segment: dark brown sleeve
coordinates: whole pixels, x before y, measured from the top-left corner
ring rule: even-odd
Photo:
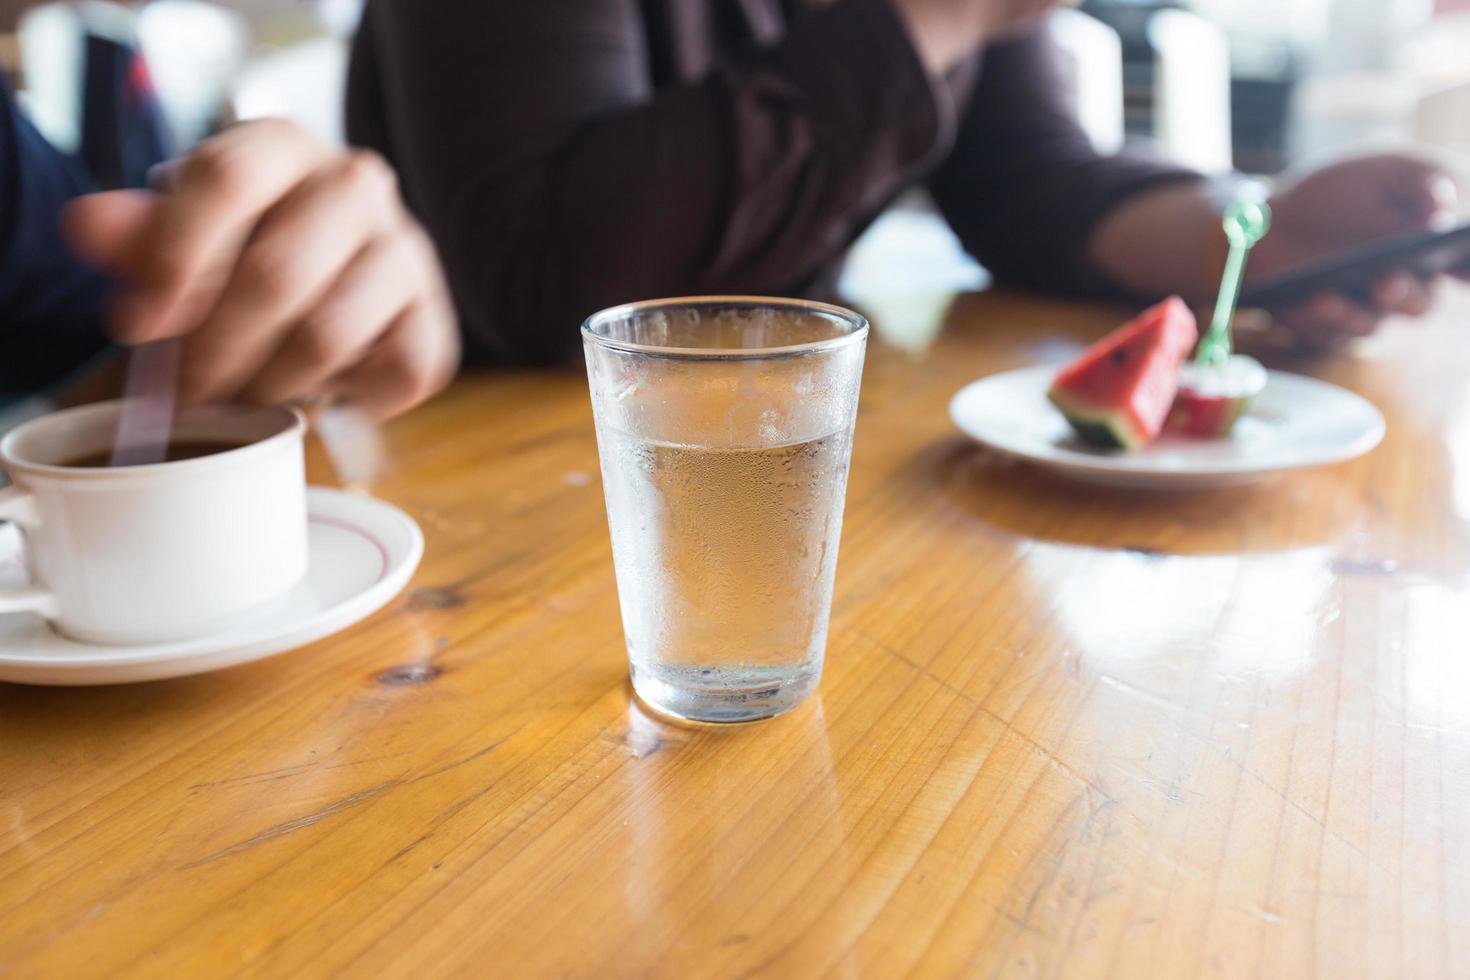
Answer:
[[[929,183],[933,196],[968,251],[1002,282],[1048,291],[1095,296],[1119,295],[1123,291],[1099,272],[1086,256],[1091,233],[1109,210],[1129,196],[1164,182],[1199,179],[1199,175],[1134,149],[1112,157],[1098,155],[1068,105],[1054,45],[1042,30],[1016,40],[987,47],[973,96],[957,124],[954,149]]]
[[[780,44],[729,60],[701,82],[653,92],[644,30],[636,0],[374,0],[366,15],[362,43],[377,63],[376,95],[408,199],[437,241],[471,337],[499,358],[525,362],[563,357],[577,347],[579,320],[600,307],[646,297],[695,292],[777,292],[801,282],[845,244],[859,215],[881,203],[939,151],[952,124],[887,0],[849,0],[800,16]],[[358,81],[354,98],[373,98],[373,88]],[[358,123],[351,135],[373,135]]]

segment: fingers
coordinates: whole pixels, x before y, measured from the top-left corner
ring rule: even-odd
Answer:
[[[187,339],[179,394],[189,401],[223,400],[234,396],[261,370],[291,329],[325,296],[342,273],[375,236],[400,219],[393,176],[385,164],[370,154],[351,154],[332,166],[323,167],[270,208],[240,252],[215,307]]]
[[[1297,258],[1312,258],[1358,242],[1384,236],[1422,230],[1452,218],[1458,196],[1453,179],[1436,162],[1403,153],[1388,153],[1351,158],[1312,171],[1272,196],[1278,219],[1275,230],[1261,245],[1278,248],[1283,237],[1296,246]]]
[[[1352,205],[1362,209],[1364,217],[1372,217],[1381,234],[1422,229],[1443,221],[1447,215],[1452,215],[1458,204],[1458,192],[1454,182],[1439,165],[1429,160],[1402,154],[1386,154],[1363,158],[1359,165],[1373,182],[1365,190],[1377,190]]]
[[[1338,293],[1323,293],[1275,318],[1276,324],[1287,329],[1296,346],[1315,350],[1328,349],[1375,332],[1388,315],[1421,316],[1432,307],[1435,296],[1434,284],[1407,272],[1397,272],[1386,277],[1373,285],[1370,306]]]
[[[119,269],[126,265],[140,236],[157,215],[162,203],[158,195],[145,191],[123,190],[92,194],[73,200],[63,210],[61,219],[63,234],[71,248],[86,262],[105,269]]]
[[[1391,207],[1399,213],[1407,227],[1416,228],[1431,226],[1454,214],[1458,205],[1458,189],[1454,181],[1438,166],[1428,161],[1410,157],[1396,157],[1395,165],[1386,169],[1384,187],[1386,197]]]
[[[243,245],[264,212],[310,174],[327,157],[327,151],[304,132],[288,123],[265,120],[236,126],[200,145],[179,167],[169,193],[159,199],[162,204],[121,268],[130,286],[114,313],[114,330],[125,342],[138,343],[188,332],[215,306]]]
[[[417,228],[409,232],[376,239],[357,255],[310,312],[297,323],[243,393],[247,399],[264,405],[315,397],[322,393],[327,381],[356,363],[424,292],[424,285],[434,273],[432,253]]]
[[[415,305],[403,313],[365,358],[330,383],[331,393],[356,405],[370,418],[381,419],[397,415],[424,400],[447,383],[458,366],[459,344],[454,329],[446,329],[445,311],[427,303]]]
[[[1457,181],[1446,173],[1441,172],[1430,178],[1430,193],[1435,203],[1428,223],[1437,227],[1447,228],[1453,225],[1455,218],[1460,209],[1460,190]]]
[[[1339,346],[1356,338],[1367,336],[1375,331],[1382,318],[1376,311],[1336,293],[1324,293],[1281,315],[1276,321],[1288,330],[1295,346],[1309,350],[1324,350]]]
[[[371,415],[386,417],[410,407],[446,383],[459,363],[459,343],[454,314],[432,244],[403,207],[391,169],[375,154],[329,152],[289,122],[263,121],[233,128],[203,144],[172,170],[166,193],[129,192],[91,196],[73,205],[65,217],[67,233],[81,255],[115,273],[125,286],[114,311],[115,331],[121,341],[134,344],[171,336],[185,337],[179,395],[190,402],[241,397],[271,403],[324,396],[350,397]]]
[[[1397,272],[1376,283],[1373,289],[1373,300],[1379,310],[1386,313],[1418,316],[1427,313],[1434,303],[1434,285],[1408,272]]]

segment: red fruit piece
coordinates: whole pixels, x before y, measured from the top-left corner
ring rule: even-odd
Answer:
[[[1195,318],[1181,299],[1173,296],[1097,342],[1059,373],[1047,394],[1083,440],[1107,448],[1137,449],[1153,440],[1161,430],[1175,400],[1181,363],[1199,338]]]
[[[1193,363],[1183,365],[1180,371],[1180,385],[1168,422],[1169,429],[1196,436],[1220,438],[1229,435],[1237,421],[1247,412],[1257,396],[1267,383],[1267,371],[1253,358],[1236,355],[1221,367],[1201,367]]]

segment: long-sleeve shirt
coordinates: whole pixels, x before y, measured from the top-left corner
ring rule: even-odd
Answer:
[[[1100,293],[1110,286],[1086,258],[1088,235],[1107,210],[1140,189],[1194,175],[1141,156],[1099,157],[1071,114],[1053,51],[1044,31],[988,47],[938,81],[926,73],[890,0],[845,0],[820,8],[795,0],[370,0],[357,41],[349,84],[349,137],[382,152],[398,167],[407,199],[441,250],[472,350],[510,363],[555,359],[577,348],[579,320],[600,307],[653,296],[701,293],[797,293],[833,262],[897,193],[924,182],[966,247],[1001,280],[1057,291]]]
[[[58,215],[67,201],[94,188],[74,160],[54,149],[17,109],[9,88],[0,82],[0,401],[27,395],[62,379],[104,348],[107,343],[101,325],[101,310],[107,283],[102,275],[77,260],[61,238]]]

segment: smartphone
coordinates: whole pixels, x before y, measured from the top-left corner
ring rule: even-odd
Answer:
[[[1470,270],[1470,223],[1446,231],[1418,232],[1381,238],[1346,250],[1287,273],[1246,287],[1240,299],[1240,306],[1279,309],[1305,301],[1322,292],[1339,292],[1366,300],[1374,283],[1395,271],[1407,271],[1427,279],[1451,271]]]

